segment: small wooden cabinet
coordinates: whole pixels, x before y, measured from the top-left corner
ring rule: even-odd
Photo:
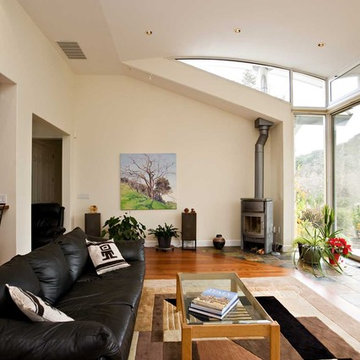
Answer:
[[[182,249],[196,250],[197,244],[196,228],[197,214],[195,213],[182,213],[182,227],[181,231],[182,241]]]
[[[100,237],[102,235],[100,234],[101,228],[101,214],[99,213],[86,213],[85,216],[85,233],[88,235]]]

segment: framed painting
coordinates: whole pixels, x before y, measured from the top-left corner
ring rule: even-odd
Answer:
[[[142,154],[130,153],[120,154],[120,210],[154,210],[177,209],[176,195],[176,154],[166,153],[146,153]]]

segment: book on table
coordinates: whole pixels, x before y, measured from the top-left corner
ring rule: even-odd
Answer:
[[[189,310],[190,311],[204,315],[221,319],[233,308],[235,307],[239,300],[238,298],[238,294],[235,292],[212,288],[209,288],[203,292],[197,297],[193,299],[190,305]]]

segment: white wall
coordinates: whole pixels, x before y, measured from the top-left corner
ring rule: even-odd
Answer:
[[[254,128],[254,119],[247,120],[191,99],[125,76],[78,76],[77,80],[75,108],[75,127],[76,137],[74,141],[75,155],[76,188],[74,216],[74,225],[84,226],[84,213],[88,211],[89,205],[96,204],[102,214],[102,223],[111,216],[120,216],[119,171],[119,163],[120,153],[177,153],[177,178],[178,210],[131,211],[131,213],[149,228],[167,222],[180,227],[181,213],[185,207],[195,208],[198,213],[198,240],[210,240],[219,232],[228,240],[236,240],[240,245],[240,198],[254,196],[253,178],[254,174],[254,150],[259,131]],[[271,158],[271,142],[266,143],[266,169],[269,173]],[[77,194],[88,194],[90,199],[77,199]],[[267,179],[266,189],[270,189],[270,174],[264,174]]]
[[[24,253],[30,250],[31,244],[31,157],[32,122],[33,113],[39,116],[67,133],[72,133],[72,97],[73,75],[68,66],[55,49],[35,25],[16,1],[0,0],[0,72],[17,85],[11,101],[16,101],[16,115],[11,118],[12,126],[16,131],[7,132],[7,139],[16,149],[14,163],[16,174],[16,181],[14,195],[9,198],[17,204],[11,202],[7,216],[12,218],[12,224],[15,224],[16,235],[12,226],[5,221],[1,226],[2,235],[8,239],[1,239],[0,262],[3,262],[16,253]],[[7,170],[7,164],[0,157],[0,166]],[[13,244],[16,238],[16,246]],[[5,120],[1,119],[0,124]]]
[[[15,253],[16,249],[16,168],[15,164],[16,156],[16,143],[14,139],[16,138],[16,123],[13,118],[16,118],[16,85],[10,83],[0,75],[0,170],[0,194],[7,194],[7,203],[11,204],[10,208],[3,212],[2,220],[0,226],[0,259],[8,259]]]
[[[11,88],[0,87],[2,99],[9,96],[1,105],[6,104],[11,115],[6,117],[0,112],[0,124],[6,123],[7,130],[2,135],[13,151],[11,164],[4,158],[0,157],[0,166],[9,172],[4,189],[9,195],[10,206],[0,230],[0,264],[16,253],[24,253],[30,250],[31,224],[31,163],[32,119],[35,114],[69,135],[64,140],[64,165],[63,186],[67,228],[77,225],[83,226],[83,216],[90,204],[97,203],[104,219],[119,213],[119,153],[124,152],[177,152],[178,192],[178,211],[134,211],[133,215],[150,227],[166,221],[180,227],[180,214],[184,207],[194,207],[198,212],[198,238],[202,240],[210,239],[220,231],[227,239],[240,240],[239,201],[241,197],[253,196],[254,145],[258,135],[253,125],[255,118],[248,120],[219,109],[177,94],[125,76],[74,76],[54,45],[43,35],[16,1],[0,0],[0,72],[14,83]],[[249,94],[249,99],[243,90],[240,97],[234,92],[234,96],[248,107],[257,107],[249,113],[259,113],[285,122],[273,132],[279,142],[268,141],[266,145],[266,174],[265,195],[273,197],[281,206],[276,215],[276,221],[282,221],[287,235],[292,224],[288,224],[289,209],[292,205],[291,179],[292,175],[290,153],[283,150],[291,145],[291,124],[288,120],[288,105],[279,106],[279,101],[265,95]],[[80,200],[77,195],[86,193],[90,196],[89,200]],[[72,154],[76,156],[76,162],[72,164]],[[74,81],[76,81],[76,96],[74,96]],[[271,175],[276,170],[282,172]]]

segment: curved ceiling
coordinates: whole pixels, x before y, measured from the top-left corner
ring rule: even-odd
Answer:
[[[359,0],[229,0],[183,0],[179,1],[159,0],[29,0],[17,0],[42,31],[57,48],[56,41],[77,41],[88,59],[84,60],[67,60],[74,72],[84,74],[114,74],[122,72],[122,62],[126,61],[158,57],[210,57],[244,59],[283,66],[326,77],[335,75],[358,63],[360,58],[359,36],[360,24],[358,17],[360,10]],[[152,35],[145,35],[146,30],[152,30]],[[241,33],[234,32],[234,28],[241,28]],[[316,45],[321,42],[325,42],[324,48]]]

